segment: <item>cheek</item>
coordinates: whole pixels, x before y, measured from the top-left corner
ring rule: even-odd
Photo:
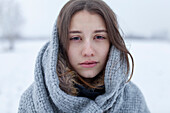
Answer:
[[[78,57],[77,54],[78,54],[78,50],[75,48],[71,46],[71,48],[70,46],[67,52],[68,58],[71,65],[73,65]]]
[[[104,62],[108,61],[107,60],[108,55],[109,51],[106,52],[105,50],[102,55],[104,55],[102,57]]]
[[[103,60],[106,60],[109,53],[110,46],[108,45],[104,46],[100,46],[104,48],[98,49],[101,51],[99,51],[101,56]]]
[[[71,53],[73,53],[72,50],[73,49],[68,49],[67,53],[70,64],[71,63],[74,56],[72,55],[75,55]]]

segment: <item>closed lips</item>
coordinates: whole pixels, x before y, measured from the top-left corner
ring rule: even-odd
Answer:
[[[98,62],[94,61],[86,61],[82,63],[80,63],[80,67],[81,66],[84,68],[92,68],[96,66]]]
[[[97,64],[99,62],[93,61],[86,61],[82,63],[79,64],[82,65],[88,65],[93,64]]]

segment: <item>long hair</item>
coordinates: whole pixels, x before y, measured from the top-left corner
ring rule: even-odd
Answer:
[[[114,45],[117,49],[121,51],[121,55],[120,57],[122,61],[125,60],[126,60],[127,66],[127,70],[126,72],[128,76],[130,69],[130,65],[129,61],[128,56],[130,56],[132,63],[132,67],[131,74],[128,81],[130,80],[133,74],[134,64],[133,58],[132,56],[126,47],[125,43],[119,31],[119,27],[115,13],[112,10],[104,1],[100,0],[71,0],[67,2],[61,10],[58,17],[57,22],[57,29],[58,31],[60,51],[63,55],[66,62],[69,62],[66,50],[68,49],[69,33],[70,24],[72,16],[77,12],[84,10],[85,10],[91,13],[95,13],[101,15],[105,22],[108,35],[111,45]]]

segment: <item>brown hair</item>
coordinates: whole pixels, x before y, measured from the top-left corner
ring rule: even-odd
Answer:
[[[124,41],[119,31],[119,28],[116,16],[114,12],[112,10],[104,1],[100,0],[71,0],[67,2],[61,10],[58,17],[57,23],[57,27],[59,39],[60,50],[59,50],[63,55],[66,62],[70,62],[68,60],[66,51],[68,47],[68,42],[69,30],[71,19],[74,14],[79,11],[85,10],[91,13],[96,13],[100,15],[104,19],[106,26],[110,42],[111,42],[111,45],[113,45],[118,49],[121,51],[121,56],[120,56],[122,61],[125,60],[127,61],[127,76],[128,74],[130,69],[130,65],[128,57],[128,55],[130,56],[132,63],[132,69],[130,77],[128,81],[130,80],[133,74],[134,64],[133,58],[129,51],[127,49]]]

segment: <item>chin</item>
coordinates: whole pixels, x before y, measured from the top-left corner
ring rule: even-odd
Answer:
[[[97,74],[84,73],[83,74],[79,74],[81,77],[86,78],[94,78]]]

